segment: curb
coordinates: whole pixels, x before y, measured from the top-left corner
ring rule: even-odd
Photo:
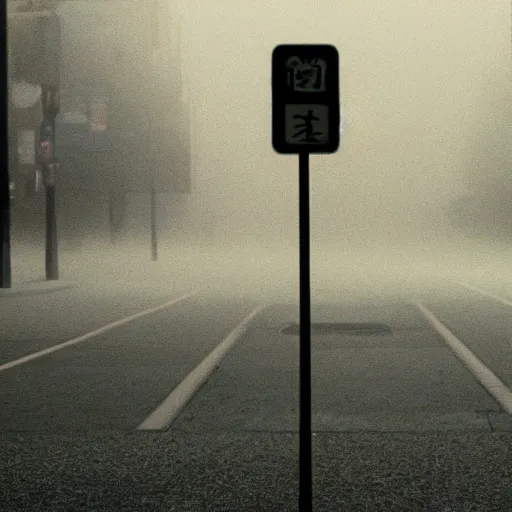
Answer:
[[[0,298],[16,297],[23,296],[37,295],[55,292],[79,287],[76,283],[63,281],[44,281],[40,282],[25,283],[16,285],[14,285],[10,288],[0,288]]]

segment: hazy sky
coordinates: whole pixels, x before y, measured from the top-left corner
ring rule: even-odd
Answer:
[[[510,1],[440,0],[433,2],[367,0],[363,2],[334,0],[300,1],[232,1],[202,0],[201,5],[183,1],[183,61],[194,114],[194,192],[192,200],[197,217],[206,213],[219,235],[258,235],[272,239],[296,237],[298,157],[275,154],[271,144],[271,100],[270,77],[271,52],[278,43],[331,43],[339,50],[343,110],[346,115],[347,128],[338,154],[311,157],[312,237],[321,240],[416,236],[419,230],[442,230],[446,223],[439,207],[465,192],[469,150],[482,138],[481,132],[505,86],[510,83]]]

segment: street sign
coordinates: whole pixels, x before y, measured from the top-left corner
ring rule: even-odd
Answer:
[[[272,142],[275,152],[299,155],[299,250],[300,306],[299,373],[300,392],[299,409],[299,512],[312,512],[312,437],[311,398],[311,303],[309,177],[309,153],[333,153],[338,150],[340,139],[340,116],[338,51],[331,45],[280,45],[274,48],[272,56]]]
[[[280,45],[274,48],[272,56],[272,141],[275,152],[288,154],[299,153],[335,153],[339,147],[340,131],[339,69],[337,49],[331,45],[305,45]]]
[[[18,132],[18,163],[24,165],[36,165],[36,144],[35,131],[28,129],[23,129]]]

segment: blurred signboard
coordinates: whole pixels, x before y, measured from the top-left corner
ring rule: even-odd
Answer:
[[[154,2],[143,2],[75,0],[71,2],[59,2],[57,8],[62,29],[61,74],[62,108],[57,120],[56,135],[56,150],[60,164],[58,177],[61,189],[73,190],[96,195],[98,190],[121,189],[128,191],[148,190],[154,175],[159,190],[187,193],[191,191],[189,133],[189,122],[187,109],[179,100],[178,74],[179,58],[166,47],[167,31],[174,30],[175,19],[155,18]],[[158,67],[154,67],[155,19],[161,27]]]
[[[18,163],[24,165],[35,165],[36,161],[35,157],[36,153],[36,146],[35,131],[31,129],[23,129],[18,132]]]
[[[340,127],[339,76],[338,52],[333,45],[279,45],[274,49],[272,57],[272,143],[276,152],[285,154],[306,152],[311,153],[335,153],[339,147]]]
[[[89,110],[89,116],[88,118],[91,131],[98,132],[102,132],[107,130],[108,125],[107,103],[106,99],[100,98],[98,99],[94,99],[90,101]]]

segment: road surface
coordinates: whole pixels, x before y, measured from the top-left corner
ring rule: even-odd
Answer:
[[[85,286],[32,297],[1,297],[0,421],[1,451],[0,501],[3,510],[59,510],[298,511],[298,337],[293,327],[298,321],[298,302],[255,295],[173,285],[163,294],[138,294],[136,288],[102,289]],[[470,282],[432,282],[427,286],[388,295],[324,290],[313,296],[312,321],[322,325],[312,335],[314,511],[356,510],[503,511],[512,509],[512,393],[512,288],[481,289]],[[457,354],[454,339],[465,349]]]

